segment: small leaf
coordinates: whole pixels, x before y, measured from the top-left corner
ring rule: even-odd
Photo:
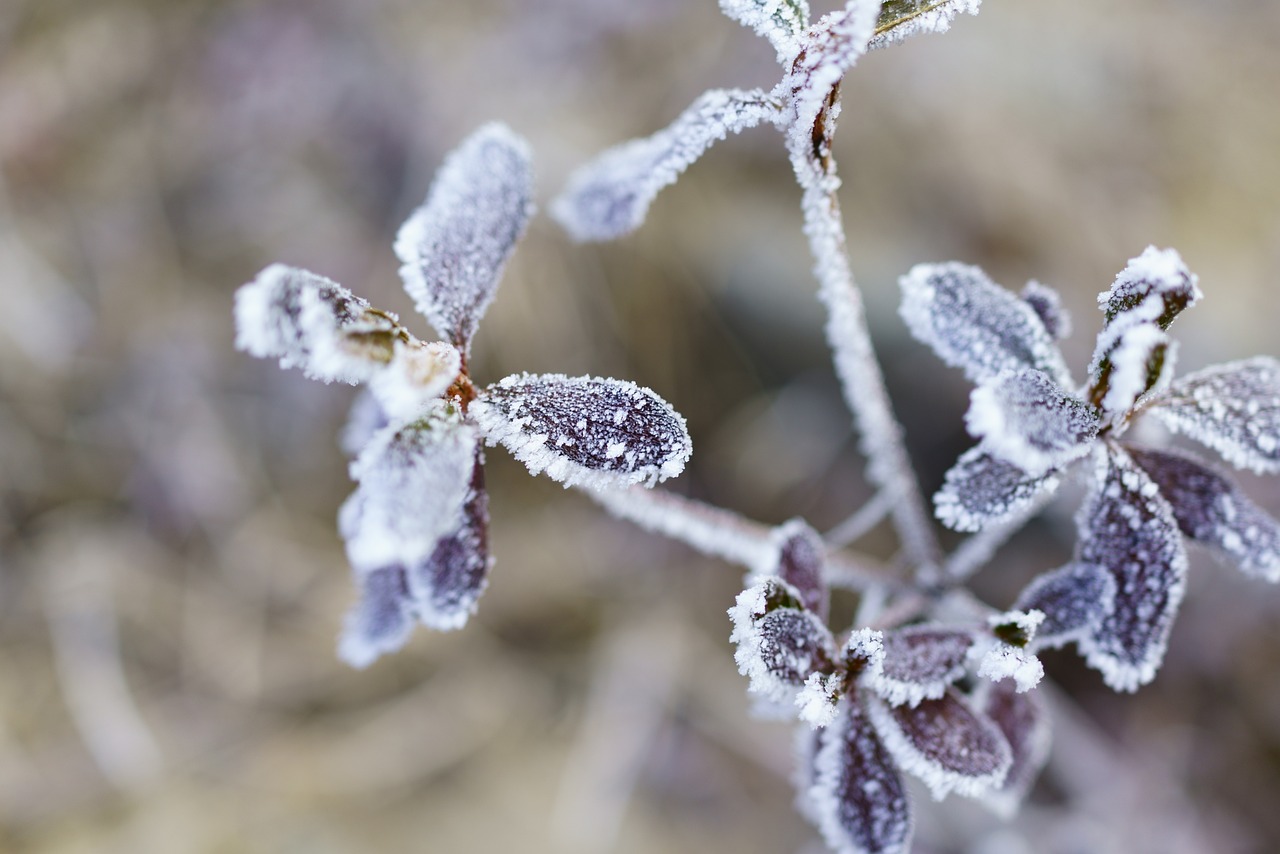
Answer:
[[[1232,465],[1261,473],[1280,473],[1280,361],[1267,355],[1208,368],[1180,379],[1151,401],[1151,412],[1171,429],[1184,434],[1218,452]]]
[[[883,640],[883,664],[878,668],[869,668],[863,677],[863,683],[891,705],[915,705],[926,699],[936,699],[944,695],[951,684],[964,675],[966,659],[975,640],[972,632],[927,624],[908,627],[885,633]]]
[[[1177,344],[1155,323],[1127,316],[1105,328],[1099,335],[1090,371],[1091,382],[1087,394],[1088,400],[1118,423],[1128,414],[1143,395],[1158,392],[1167,386],[1173,374]]]
[[[945,475],[944,485],[934,497],[936,515],[946,526],[959,531],[976,531],[1012,518],[1044,492],[1056,489],[1059,482],[1057,472],[1052,470],[1040,475],[1031,475],[1015,465],[995,457],[980,446],[967,451]]]
[[[1144,322],[1154,323],[1163,331],[1185,309],[1196,304],[1203,296],[1197,284],[1197,277],[1191,273],[1175,250],[1159,250],[1150,245],[1141,255],[1130,260],[1108,291],[1099,294],[1098,303],[1105,315],[1107,325],[1136,315]]]
[[[1011,748],[1012,764],[1002,786],[985,796],[984,802],[1003,818],[1008,819],[1014,815],[1034,784],[1048,757],[1051,744],[1051,730],[1048,710],[1038,692],[1023,693],[1015,690],[1009,682],[990,683],[982,696],[980,709],[1001,731]]]
[[[260,358],[278,357],[281,368],[300,368],[307,376],[327,382],[340,381],[355,384],[371,377],[394,357],[397,341],[408,338],[394,316],[373,310],[367,302],[331,280],[305,270],[274,264],[263,270],[253,281],[241,287],[235,295],[236,347]]]
[[[877,737],[864,712],[856,702],[844,701],[832,725],[815,736],[818,741],[813,764],[813,782],[808,794],[809,809],[830,848],[838,854],[907,854],[912,832],[911,804],[905,786],[888,752]]]
[[[773,530],[773,536],[778,544],[778,562],[776,574],[798,591],[806,608],[825,622],[829,608],[829,590],[824,577],[825,550],[820,535],[801,519],[794,519]]]
[[[1114,605],[1098,627],[1079,643],[1088,663],[1100,671],[1108,685],[1118,691],[1133,691],[1152,680],[1163,658],[1171,626],[1184,592],[1187,561],[1174,513],[1153,482],[1120,447],[1108,443],[1106,454],[1101,456],[1096,486],[1079,514],[1080,543],[1078,561],[1104,568],[1115,581]]]
[[[403,566],[392,565],[355,574],[360,591],[360,599],[347,615],[339,646],[339,657],[351,666],[362,669],[368,666],[382,654],[399,650],[410,636],[413,626],[410,610],[410,595]]]
[[[1129,452],[1135,461],[1153,480],[1171,507],[1182,533],[1196,541],[1223,551],[1246,573],[1273,582],[1280,582],[1280,524],[1256,505],[1226,476],[1187,454],[1130,448]]]
[[[750,679],[749,691],[776,702],[792,705],[811,674],[830,674],[835,672],[836,644],[829,630],[815,615],[804,608],[798,591],[779,578],[770,577],[740,593],[729,613],[734,626],[729,640],[736,645],[735,658],[741,673]]]
[[[1069,336],[1071,332],[1070,314],[1062,307],[1060,296],[1056,290],[1035,280],[1030,280],[1020,294],[1022,300],[1033,309],[1052,339],[1061,340]]]
[[[1099,414],[1092,407],[1068,393],[1042,372],[1032,369],[1025,369],[977,386],[971,394],[971,404],[966,416],[966,425],[971,435],[982,440],[981,445],[991,454],[1022,469],[1030,475],[1041,475],[1087,454],[1100,426]]]
[[[900,313],[913,335],[931,348],[947,364],[963,369],[971,382],[980,383],[994,379],[1004,373],[1032,368],[1043,372],[1060,386],[1071,386],[1070,376],[1056,344],[1034,310],[1017,296],[992,282],[979,268],[953,262],[942,264],[920,264],[900,279],[903,296]]]
[[[424,625],[437,630],[460,629],[475,611],[479,599],[487,586],[491,562],[488,550],[488,499],[484,484],[483,451],[477,447],[468,496],[463,507],[462,521],[455,530],[441,537],[429,558],[413,565],[408,572],[408,583],[413,596],[414,613]]]
[[[384,412],[395,420],[412,420],[425,414],[455,381],[461,370],[461,355],[452,345],[442,342],[423,343],[416,341],[409,343],[397,342],[393,359],[369,378],[369,387]]]
[[[873,697],[867,701],[868,715],[884,745],[899,767],[921,779],[930,790],[935,800],[940,800],[952,791],[967,797],[977,797],[1001,786],[1013,761],[1009,743],[996,725],[984,715],[974,710],[955,689],[950,689],[943,697],[923,701],[915,706],[890,706]]]
[[[445,159],[425,201],[402,226],[395,241],[395,253],[402,263],[400,272],[408,293],[439,333],[465,354],[480,320],[496,292],[502,270],[520,238],[533,211],[530,155],[527,143],[502,124],[489,124],[476,131]]]
[[[1116,582],[1111,573],[1102,567],[1089,564],[1073,563],[1038,576],[1021,593],[1014,607],[1020,611],[1039,611],[1045,615],[1030,645],[1031,649],[1057,648],[1092,634],[1114,607]]]
[[[522,374],[510,376],[484,389],[468,410],[490,444],[501,443],[534,474],[544,473],[567,486],[578,484],[603,489],[642,483],[648,486],[679,474],[693,452],[683,417],[653,391],[628,382],[611,379]]]
[[[884,0],[881,5],[875,36],[869,46],[874,49],[897,43],[908,37],[923,33],[941,33],[947,31],[956,16],[963,13],[974,15],[978,13],[981,0]]]
[[[607,150],[572,174],[563,192],[551,205],[551,214],[576,241],[605,241],[630,233],[641,225],[654,198],[716,142],[779,115],[779,106],[762,90],[715,90],[704,93],[668,127],[646,138],[634,140]]]
[[[777,52],[780,62],[796,53],[798,42],[797,38],[809,25],[809,8],[806,0],[720,0],[720,8],[725,15],[753,29],[757,34],[769,40]]]

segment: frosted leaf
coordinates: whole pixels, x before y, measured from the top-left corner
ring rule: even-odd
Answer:
[[[829,603],[829,590],[824,578],[824,559],[825,551],[821,537],[803,519],[794,519],[773,530],[773,538],[778,542],[778,561],[776,574],[798,591],[806,608],[825,621],[828,615]]]
[[[1151,477],[1170,506],[1183,534],[1203,544],[1221,550],[1246,573],[1273,582],[1280,582],[1280,524],[1255,504],[1228,478],[1208,465],[1186,454],[1133,449],[1128,451],[1137,464]]]
[[[966,416],[966,425],[971,435],[981,439],[981,446],[991,454],[1022,469],[1029,475],[1041,475],[1087,454],[1100,426],[1098,414],[1092,407],[1066,392],[1044,373],[1034,369],[1025,369],[1019,372],[1007,374],[976,387],[971,395],[971,404]]]
[[[1039,318],[1052,339],[1063,340],[1071,334],[1070,314],[1062,307],[1060,296],[1056,290],[1035,280],[1030,280],[1020,294],[1022,300],[1030,306]]]
[[[1102,673],[1105,682],[1116,691],[1133,691],[1152,680],[1164,656],[1168,635],[1184,592],[1187,560],[1174,513],[1148,475],[1118,446],[1108,445],[1106,455],[1101,455],[1098,482],[1078,516],[1080,540],[1078,561],[1103,567],[1115,580],[1114,605],[1097,628],[1078,644],[1088,663]]]
[[[846,73],[867,50],[867,44],[873,33],[879,2],[875,0],[849,0],[843,9],[837,9],[822,17],[803,37],[800,52],[779,87],[779,91],[790,92],[793,115],[789,132],[789,148],[794,151],[812,150],[826,134],[814,132],[817,118],[828,103],[833,90]],[[821,158],[822,152],[814,151],[815,156]]]
[[[1130,260],[1108,291],[1099,294],[1098,303],[1109,325],[1135,311],[1146,321],[1154,322],[1162,330],[1166,329],[1177,315],[1204,297],[1197,285],[1197,277],[1191,273],[1175,250],[1161,250],[1149,245],[1141,255]]]
[[[904,295],[900,312],[909,329],[918,340],[930,346],[945,363],[963,369],[971,382],[982,383],[1007,372],[1031,368],[1042,371],[1061,386],[1070,386],[1070,376],[1056,344],[1034,310],[1017,296],[994,283],[977,267],[952,262],[941,264],[919,264],[899,280]]]
[[[886,633],[883,638],[883,666],[869,668],[863,676],[863,683],[891,705],[915,705],[926,699],[936,699],[944,695],[951,684],[964,675],[966,659],[975,640],[973,632],[934,625],[917,625]]]
[[[410,420],[422,416],[446,391],[458,376],[461,369],[461,355],[452,345],[442,342],[423,343],[416,341],[406,343],[397,341],[395,347],[395,354],[391,362],[369,378],[369,388],[385,413],[394,420]]]
[[[889,753],[881,743],[862,708],[856,702],[843,702],[835,721],[820,734],[814,761],[813,783],[808,796],[809,808],[829,847],[839,854],[904,854],[909,850],[912,831],[911,805],[905,786]]]
[[[809,25],[809,9],[807,0],[720,0],[720,8],[725,15],[751,28],[759,35],[769,40],[777,52],[780,62],[795,55],[798,49],[798,37]]]
[[[441,538],[457,530],[462,523],[471,484],[478,443],[475,429],[443,411],[410,425],[391,425],[374,436],[350,467],[350,473],[359,486],[340,509],[339,530],[345,540],[348,558],[357,572],[366,572],[392,565],[411,566],[431,558]]]
[[[769,577],[740,593],[729,612],[733,625],[730,641],[736,645],[735,660],[741,673],[750,679],[749,691],[780,703],[793,703],[812,672],[833,673],[836,652],[833,637],[825,625],[812,613],[804,609],[799,592],[778,578]]]
[[[1012,762],[1010,745],[996,725],[984,715],[978,712],[953,688],[940,698],[926,700],[915,706],[890,706],[873,697],[866,698],[869,717],[885,747],[901,769],[920,778],[929,789],[935,800],[940,800],[952,791],[967,797],[976,797],[1002,785]]]
[[[305,270],[274,263],[258,274],[254,281],[240,287],[235,296],[236,347],[260,358],[277,357],[282,368],[300,368],[309,377],[328,382],[336,380],[353,384],[366,380],[392,359],[396,342],[403,332],[394,317],[372,309],[368,303],[333,281]]]
[[[410,596],[403,566],[394,565],[356,574],[361,598],[347,615],[339,645],[339,657],[351,666],[363,669],[383,654],[399,650],[411,635],[413,624],[409,611]]]
[[[1102,330],[1090,369],[1091,381],[1088,396],[1090,402],[1111,416],[1123,416],[1131,410],[1140,397],[1149,392],[1158,392],[1166,386],[1172,377],[1177,345],[1156,323],[1126,317]]]
[[[1015,608],[1025,611],[1035,610],[1043,613],[1044,617],[1030,645],[1030,649],[1056,648],[1090,635],[1114,607],[1116,582],[1112,574],[1102,567],[1089,564],[1072,563],[1041,575],[1032,581],[1018,597]]]
[[[777,120],[780,106],[763,90],[715,90],[704,93],[668,127],[650,136],[610,148],[574,172],[560,195],[552,203],[550,213],[576,241],[604,241],[630,233],[640,226],[653,199],[716,142],[767,120]]]
[[[528,144],[504,125],[494,123],[479,128],[445,159],[423,204],[409,217],[397,234],[394,249],[402,264],[400,271],[406,290],[417,306],[441,335],[465,353],[481,318],[495,294],[503,268],[532,215],[532,174]]]
[[[413,596],[413,614],[425,625],[433,629],[446,630],[461,628],[475,611],[479,598],[487,586],[491,562],[488,549],[488,499],[484,484],[483,451],[477,447],[467,498],[463,506],[462,519],[457,528],[441,537],[429,557],[412,565],[408,571],[408,583]]]
[[[982,695],[979,708],[1001,731],[1011,748],[1012,763],[1002,786],[985,796],[984,802],[1003,818],[1011,818],[1029,792],[1047,760],[1051,745],[1051,727],[1048,711],[1038,692],[1023,693],[1014,690],[1009,682],[998,682],[990,685]]]
[[[968,450],[945,475],[943,486],[934,497],[937,518],[950,528],[959,531],[977,531],[1015,516],[1042,493],[1057,488],[1059,480],[1056,470],[1039,475],[1031,475],[1014,465],[993,456],[980,446]]]
[[[1261,473],[1280,473],[1280,361],[1267,355],[1214,366],[1179,379],[1151,401],[1151,412],[1171,429],[1184,434],[1218,452],[1232,465]]]
[[[955,17],[961,14],[977,15],[982,0],[883,0],[876,29],[877,34],[870,42],[870,49],[882,48],[899,42],[908,37],[923,33],[942,33],[948,30]]]
[[[371,392],[366,387],[355,397],[339,439],[339,446],[345,454],[351,457],[356,457],[377,432],[386,427],[389,421],[386,415]]]
[[[693,452],[684,420],[669,404],[652,391],[629,382],[610,379],[523,374],[510,376],[484,389],[469,407],[469,413],[490,444],[501,443],[534,474],[544,473],[567,486],[581,484],[598,490],[642,483],[649,486],[679,474]]]
[[[845,674],[840,672],[826,674],[815,672],[807,677],[795,700],[799,718],[814,727],[826,727],[834,721],[837,711],[839,701],[845,690]]]

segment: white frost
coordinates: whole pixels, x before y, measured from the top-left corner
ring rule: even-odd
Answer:
[[[988,452],[1024,470],[1030,476],[1040,476],[1087,454],[1100,426],[1100,420],[1094,409],[1062,389],[1050,378],[1038,370],[1026,369],[1016,373],[1006,374],[976,387],[971,395],[971,405],[965,417],[967,429]]]
[[[391,419],[406,421],[423,416],[436,402],[456,379],[461,369],[461,355],[452,345],[442,342],[429,343],[397,341],[392,361],[369,378],[369,388],[382,409]]]
[[[914,35],[925,33],[942,33],[947,31],[956,17],[961,14],[977,15],[981,4],[981,0],[915,0],[908,12],[895,20],[882,22],[879,28],[883,31],[871,40],[869,48],[876,49],[895,44]]]
[[[777,52],[779,62],[784,63],[799,51],[799,35],[807,28],[809,20],[809,9],[807,0],[720,0],[720,8],[725,15],[751,28],[759,35],[769,40]]]
[[[964,453],[946,474],[942,488],[934,496],[935,511],[938,519],[953,530],[969,532],[978,531],[1011,519],[1038,500],[1043,494],[1057,489],[1060,479],[1056,471],[1049,471],[1041,475],[1031,475],[1015,465],[992,455],[981,445]]]

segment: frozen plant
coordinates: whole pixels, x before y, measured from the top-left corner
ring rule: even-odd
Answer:
[[[533,471],[584,490],[612,513],[747,569],[743,590],[729,610],[734,657],[760,712],[797,724],[797,806],[840,854],[906,852],[914,830],[907,778],[916,776],[937,800],[955,792],[1009,816],[1029,792],[1050,751],[1050,710],[1037,687],[1045,673],[1035,651],[1074,641],[1112,689],[1131,692],[1155,677],[1184,587],[1186,537],[1223,552],[1256,578],[1280,582],[1280,526],[1216,468],[1182,451],[1135,446],[1125,436],[1147,412],[1243,468],[1280,472],[1280,362],[1263,356],[1172,379],[1177,346],[1166,330],[1177,315],[1202,297],[1198,284],[1175,251],[1150,249],[1133,259],[1099,300],[1106,318],[1084,385],[1075,385],[1057,343],[1070,329],[1054,290],[1033,282],[1018,297],[959,263],[919,265],[902,278],[902,316],[911,331],[976,384],[965,425],[979,443],[953,466],[929,513],[871,346],[844,239],[832,142],[840,112],[840,82],[863,54],[913,34],[945,31],[959,13],[977,13],[979,0],[853,0],[812,22],[806,0],[720,0],[721,10],[771,42],[783,75],[774,89],[707,91],[665,129],[606,151],[574,173],[550,211],[576,240],[617,239],[641,226],[655,197],[718,140],[764,122],[778,128],[802,193],[802,210],[834,365],[877,495],[825,537],[800,518],[774,527],[652,487],[681,471],[691,452],[683,420],[654,392],[614,380],[520,374],[477,388],[467,367],[471,339],[533,207],[525,144],[499,125],[481,129],[446,161],[425,204],[402,228],[395,245],[407,291],[445,340],[424,344],[390,316],[316,274],[274,265],[238,292],[236,308],[239,347],[325,381],[340,380],[368,387],[346,432],[357,489],[341,508],[339,525],[362,599],[348,619],[340,653],[358,667],[403,644],[415,619],[438,629],[459,628],[473,611],[489,572],[482,441],[502,444]],[[1008,609],[979,601],[961,586],[1051,495],[1069,469],[1083,469],[1092,487],[1079,516],[1077,558],[1036,578]],[[901,573],[845,550],[887,515],[899,539]],[[860,596],[852,626],[833,626],[829,597],[839,587]],[[971,537],[944,555],[931,516]]]

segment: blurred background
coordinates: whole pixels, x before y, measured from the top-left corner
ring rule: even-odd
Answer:
[[[628,527],[494,451],[488,458],[496,571],[478,614],[463,632],[416,635],[406,650],[358,673],[335,660],[335,637],[353,593],[333,518],[350,485],[336,440],[353,394],[233,351],[232,292],[273,260],[306,267],[337,280],[432,336],[400,289],[390,242],[448,150],[482,122],[500,118],[532,142],[542,208],[576,165],[613,143],[660,128],[706,87],[773,85],[778,75],[769,46],[719,14],[714,0],[97,0],[5,0],[0,9],[0,850],[8,852],[818,852],[813,831],[791,809],[789,729],[752,719],[724,615],[741,583],[739,571]],[[963,259],[1014,289],[1032,277],[1061,289],[1078,333],[1064,345],[1080,377],[1101,319],[1093,298],[1148,243],[1179,248],[1207,297],[1176,324],[1182,371],[1280,349],[1280,52],[1280,5],[1265,0],[987,1],[980,16],[867,57],[846,81],[838,147],[850,247],[888,379],[927,493],[967,443],[961,423],[970,387],[907,336],[896,314],[897,277],[918,261]],[[520,370],[620,376],[651,386],[687,416],[697,453],[675,488],[774,524],[799,514],[825,530],[869,498],[827,357],[791,173],[776,131],[762,127],[720,144],[656,201],[645,228],[614,245],[574,246],[546,216],[535,218],[477,338],[472,373],[486,381]],[[1277,851],[1280,843],[1280,592],[1195,552],[1190,587],[1161,676],[1135,696],[1115,696],[1069,652],[1045,656],[1059,702],[1057,751],[1028,808],[1008,826],[967,801],[934,805],[918,790],[920,852]],[[1030,577],[1071,555],[1073,498],[1069,492],[975,579],[975,590],[1002,608]],[[1242,479],[1254,499],[1280,514],[1278,479]],[[893,537],[877,529],[860,546],[889,560]]]

